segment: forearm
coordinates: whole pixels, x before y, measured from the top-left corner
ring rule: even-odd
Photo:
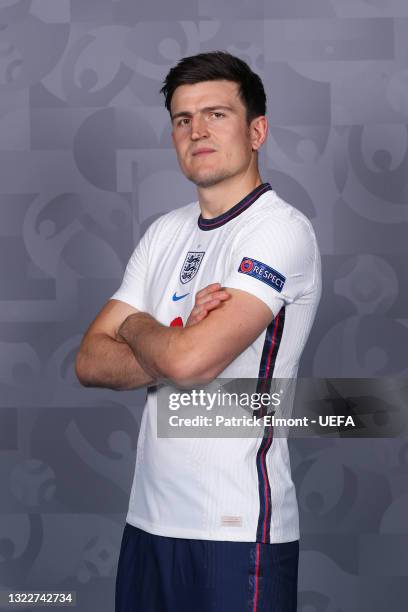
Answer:
[[[180,329],[169,327],[162,325],[152,317],[146,313],[137,313],[127,317],[118,330],[118,336],[123,338],[130,348],[137,362],[140,364],[144,371],[154,379],[163,378],[171,378],[171,366],[174,361],[174,342],[179,335]]]
[[[118,341],[103,333],[91,336],[81,347],[76,360],[76,372],[79,380],[84,386],[109,388],[116,390],[126,390],[138,388],[155,382],[153,377],[149,376],[137,361],[131,348],[127,343]]]
[[[215,378],[265,331],[273,316],[272,312],[268,306],[247,292],[230,289],[231,297],[201,321],[189,327],[168,327],[159,323],[148,314],[139,312],[126,317],[117,333],[128,343],[141,367],[153,378],[167,378],[181,386],[190,386],[190,384],[207,384]]]

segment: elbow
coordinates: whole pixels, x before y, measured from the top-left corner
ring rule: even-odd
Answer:
[[[207,354],[209,351],[203,351],[201,346],[183,333],[172,336],[173,341],[169,343],[167,351],[162,352],[161,356],[160,371],[157,378],[165,378],[177,386],[186,388],[197,386],[205,386],[214,380],[223,369],[218,363],[214,363],[214,356]]]
[[[188,387],[196,385],[201,386],[205,386],[214,380],[219,373],[214,367],[206,366],[201,359],[199,359],[194,355],[186,355],[174,360],[168,365],[167,378],[176,385],[180,387]]]
[[[80,350],[77,354],[75,361],[75,373],[77,378],[79,382],[82,386],[87,387],[91,386],[91,383],[89,369],[84,355],[83,355]]]

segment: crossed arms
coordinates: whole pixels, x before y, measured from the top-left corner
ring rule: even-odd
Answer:
[[[273,318],[272,312],[262,300],[244,291],[233,289],[224,292],[217,283],[197,292],[195,305],[185,327],[166,327],[147,314],[139,311],[119,300],[109,300],[86,331],[76,358],[76,373],[81,384],[86,386],[105,387],[117,390],[131,389],[155,383],[161,379],[168,379],[181,386],[192,383],[206,384],[212,380],[262,333]]]

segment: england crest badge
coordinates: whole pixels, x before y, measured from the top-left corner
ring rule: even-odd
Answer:
[[[181,283],[185,284],[189,282],[194,278],[198,271],[204,256],[205,252],[188,252],[182,267],[180,274],[180,279]]]

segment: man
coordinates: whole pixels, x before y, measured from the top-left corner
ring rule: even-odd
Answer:
[[[250,611],[296,612],[299,531],[296,496],[291,477],[286,440],[266,431],[257,438],[225,439],[157,438],[157,390],[154,384],[164,380],[184,386],[194,383],[209,384],[216,376],[262,379],[263,389],[274,377],[296,378],[300,358],[314,318],[321,291],[319,251],[311,224],[301,213],[276,195],[269,183],[263,183],[258,170],[258,151],[267,137],[266,99],[262,81],[242,60],[222,51],[184,58],[168,73],[162,89],[172,122],[172,137],[182,173],[197,186],[198,201],[174,210],[151,224],[129,260],[122,284],[96,318],[85,335],[76,362],[77,374],[83,385],[127,389],[150,385],[140,430],[134,479],[119,561],[116,597],[116,612],[142,611],[147,612],[237,612]]]

